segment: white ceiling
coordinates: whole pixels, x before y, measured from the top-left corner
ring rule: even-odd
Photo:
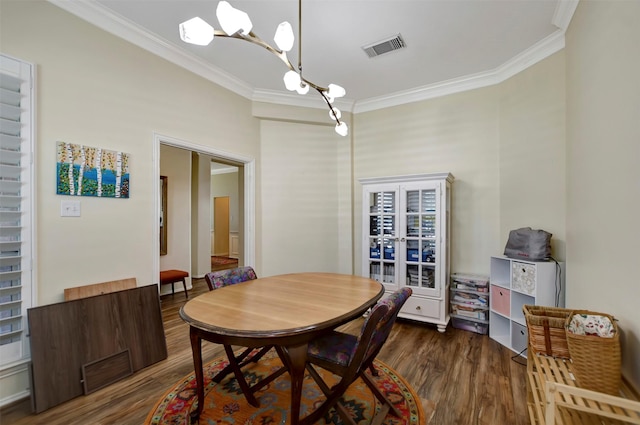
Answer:
[[[356,112],[404,103],[499,82],[564,47],[564,35],[578,0],[302,0],[302,65],[305,78],[320,86],[339,84],[348,91],[342,107]],[[216,39],[207,47],[184,44],[179,38],[178,24],[195,16],[201,17],[216,29],[220,28],[215,15],[217,0],[87,0],[81,1],[49,0],[55,4],[98,26],[185,67],[248,98],[294,104],[299,95],[285,91],[282,77],[287,69],[278,58],[256,45],[233,39]],[[233,6],[248,13],[253,23],[253,32],[270,44],[277,25],[286,20],[292,24],[297,40],[298,28],[298,0],[228,0]],[[374,58],[368,57],[361,48],[400,33],[408,47]],[[317,102],[317,107],[324,107],[319,97],[310,92],[304,102]],[[288,55],[294,66],[298,60],[297,43]]]

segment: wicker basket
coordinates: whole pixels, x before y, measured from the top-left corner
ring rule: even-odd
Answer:
[[[523,311],[525,316],[528,332],[529,347],[535,354],[542,354],[555,357],[566,358],[570,357],[566,336],[565,325],[567,318],[571,315],[572,310],[561,308],[530,305],[523,305]]]
[[[567,329],[574,314],[583,314],[603,316],[609,318],[613,324],[614,336],[610,338],[588,335],[576,335],[567,330],[566,335],[574,373],[579,387],[614,395],[619,395],[621,380],[621,353],[618,326],[614,318],[607,314],[582,310],[575,310],[566,320]]]

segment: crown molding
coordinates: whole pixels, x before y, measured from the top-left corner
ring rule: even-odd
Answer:
[[[579,0],[559,0],[556,7],[551,23],[563,31],[566,31],[568,28],[571,20],[579,2]]]
[[[302,96],[270,90],[254,89],[245,82],[226,72],[146,31],[94,1],[88,0],[47,0],[51,3],[106,31],[165,59],[235,93],[252,101],[322,109],[326,108],[325,103],[312,96]],[[426,100],[497,84],[505,80],[564,48],[565,43],[564,34],[578,4],[578,0],[559,0],[552,23],[560,29],[503,64],[494,70],[461,77],[383,96],[356,101],[345,99],[336,100],[335,106],[344,111],[359,113]]]
[[[97,2],[88,0],[47,0],[52,4],[108,32],[171,62],[223,87],[245,98],[251,99],[253,92],[253,88],[245,82],[232,75],[212,66],[205,61],[194,55],[184,51],[143,29],[119,15],[114,13]]]
[[[420,87],[415,89],[399,92],[384,96],[363,100],[355,103],[353,113],[358,113],[381,109],[435,98],[493,85],[500,83],[562,49],[565,44],[564,31],[558,30],[547,37],[503,64],[496,69]]]
[[[263,89],[256,89],[253,93],[251,100],[257,102],[261,102],[285,105],[290,106],[295,106],[320,109],[326,109],[327,106],[320,96],[308,95],[303,96],[296,94]],[[352,112],[355,102],[347,98],[338,98],[331,105],[338,108],[344,112]]]

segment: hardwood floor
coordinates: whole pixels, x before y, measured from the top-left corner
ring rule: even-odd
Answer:
[[[415,390],[421,398],[427,425],[524,425],[529,423],[526,405],[526,368],[522,357],[512,361],[513,353],[486,336],[448,327],[444,334],[437,332],[436,327],[399,319],[378,358],[396,370]],[[28,400],[3,408],[0,412],[0,425],[44,424],[53,425],[94,424],[140,425],[163,393],[184,376],[193,371],[192,359],[187,326],[178,315],[179,308],[186,302],[182,293],[162,297],[162,311],[169,357],[165,360],[146,368],[125,379],[87,396],[82,396],[48,410],[38,415],[31,414],[30,404]],[[209,343],[203,343],[203,360],[207,361],[224,354],[222,347]],[[194,279],[189,298],[208,291],[203,279]],[[356,334],[363,320],[359,319],[342,328]]]

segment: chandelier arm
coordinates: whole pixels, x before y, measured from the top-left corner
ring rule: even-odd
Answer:
[[[302,0],[299,0],[298,3],[298,66],[300,77],[304,80],[302,76],[302,8],[301,4]]]
[[[277,57],[291,70],[296,71],[296,69],[291,63],[287,57],[286,52],[281,51],[273,47],[252,32],[247,35],[243,35],[242,33],[236,33],[232,35],[227,35],[224,31],[220,30],[215,30],[214,33],[215,37],[219,37],[232,38],[249,42],[257,45],[264,48]]]
[[[286,52],[280,50],[273,47],[263,40],[252,31],[247,36],[239,32],[229,35],[222,30],[214,30],[214,36],[217,37],[232,38],[249,42],[265,49],[277,57],[292,71],[296,71],[296,69],[287,57]],[[335,110],[325,93],[329,90],[325,87],[319,86],[308,80],[302,77],[302,66],[299,61],[298,67],[300,74],[300,79],[318,92],[326,103],[337,125],[341,125],[341,122],[337,115]],[[300,62],[300,53],[299,54],[299,60]]]
[[[257,45],[267,50],[278,58],[291,70],[296,71],[295,67],[288,58],[285,52],[282,51],[273,47],[259,37],[255,33],[251,32],[247,35],[243,35],[242,33],[236,33],[230,36],[221,30],[214,30],[214,36],[219,37],[232,38],[249,42]],[[301,76],[301,80],[321,93],[328,90],[327,88],[317,85]],[[323,94],[323,98],[327,101],[327,99]]]
[[[322,89],[314,87],[319,93],[325,101],[331,112],[331,114],[338,125],[342,123],[341,122],[336,113],[331,103],[327,97],[324,89]]]

